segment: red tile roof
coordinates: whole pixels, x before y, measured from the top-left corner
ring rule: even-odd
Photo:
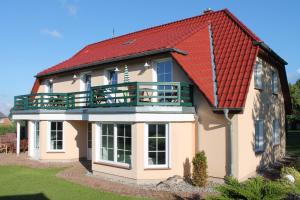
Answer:
[[[202,15],[155,27],[128,34],[89,45],[85,47],[72,57],[65,61],[47,69],[39,73],[38,77],[62,71],[76,68],[82,65],[88,65],[93,63],[145,52],[167,48],[177,48],[188,53],[184,55],[173,52],[171,54],[194,82],[197,87],[202,91],[211,104],[218,108],[242,108],[244,106],[255,61],[260,46],[253,45],[253,41],[260,42],[262,41],[243,24],[231,13],[226,9],[218,11],[212,11]],[[209,30],[209,25],[211,28],[211,33]],[[214,60],[212,58],[213,54]]]

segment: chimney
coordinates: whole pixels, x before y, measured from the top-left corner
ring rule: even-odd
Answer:
[[[212,12],[214,11],[210,8],[206,8],[203,12],[205,14]]]

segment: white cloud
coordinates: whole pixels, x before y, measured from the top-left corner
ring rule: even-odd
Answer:
[[[55,38],[62,38],[63,36],[60,32],[56,30],[43,29],[39,32],[41,32],[41,34],[47,35],[52,37]]]
[[[66,8],[67,10],[69,15],[73,16],[77,15],[79,9],[78,6],[70,4],[68,4],[67,6],[66,4]]]

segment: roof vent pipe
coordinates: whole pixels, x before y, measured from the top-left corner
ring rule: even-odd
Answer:
[[[209,13],[213,11],[211,8],[206,8],[203,12],[204,14]]]

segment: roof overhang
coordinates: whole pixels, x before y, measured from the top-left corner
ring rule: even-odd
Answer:
[[[40,78],[44,77],[61,73],[68,72],[76,70],[83,69],[93,66],[98,65],[107,64],[115,62],[133,59],[142,57],[160,54],[164,53],[175,52],[183,55],[187,55],[189,53],[188,52],[181,50],[177,48],[162,48],[160,49],[152,50],[134,54],[132,54],[124,56],[117,57],[110,59],[98,61],[86,64],[84,64],[72,67],[65,69],[58,70],[53,72],[50,72],[45,74],[41,74],[41,75],[38,74],[34,77],[38,78]]]
[[[288,63],[274,51],[265,43],[261,41],[254,41],[253,44],[258,46],[264,50],[269,53],[277,59],[282,63],[285,65],[289,64]]]

